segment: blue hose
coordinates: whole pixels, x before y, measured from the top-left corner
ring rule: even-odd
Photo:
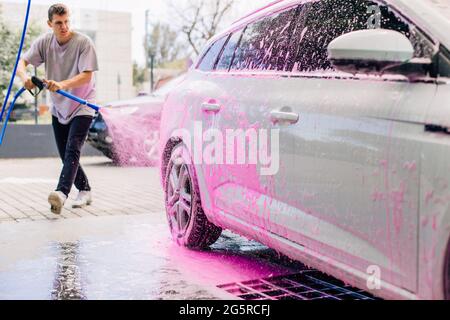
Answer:
[[[97,112],[100,110],[100,107],[80,98],[62,90],[59,90],[55,92],[67,98],[79,103],[79,104],[87,106],[91,108]],[[46,84],[40,79],[35,76],[33,76],[31,80],[35,86],[41,90],[45,89],[46,88]]]
[[[94,110],[98,112],[100,108],[99,106],[92,104],[85,100],[79,98],[67,92],[62,90],[59,90],[55,92],[67,98],[77,102],[81,104],[89,107]]]
[[[12,102],[6,117],[5,122],[2,128],[2,130],[0,134],[0,146],[2,146],[3,141],[6,131],[7,125],[17,99],[27,90],[25,88],[21,88],[17,93],[14,98]],[[57,93],[81,104],[89,107],[97,112],[100,110],[100,107],[96,105],[92,104],[87,101],[73,95],[67,92],[62,90],[59,90],[55,92]]]
[[[5,135],[8,122],[12,111],[16,101],[22,93],[26,91],[26,89],[25,88],[21,88],[17,93],[14,98],[10,108],[5,119],[5,123],[2,128],[2,130],[0,136],[0,146],[2,145],[3,141]]]
[[[15,78],[16,73],[24,43],[25,38],[27,30],[29,16],[31,5],[31,0],[28,0],[28,4],[26,14],[24,25],[23,29],[22,36],[16,61],[9,86],[7,92],[3,105],[2,110],[0,116],[0,122],[2,122],[4,113],[6,109],[7,103],[9,99],[11,91]],[[7,124],[8,119],[6,119],[4,124]]]
[[[13,85],[18,66],[20,59],[21,53],[23,49],[24,42],[27,30],[29,16],[31,5],[31,0],[28,0],[26,15],[23,29],[22,36],[15,64],[11,79],[7,92],[2,108],[0,115],[0,122],[2,122],[3,118],[7,105]],[[21,88],[15,96],[13,102],[11,104],[3,125],[0,137],[0,146],[2,145],[3,141],[6,131],[7,125],[16,101],[21,94],[25,91],[25,88]]]

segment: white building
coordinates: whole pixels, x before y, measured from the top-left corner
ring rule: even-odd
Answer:
[[[135,90],[132,83],[132,22],[130,13],[117,12],[75,8],[71,7],[72,17],[72,28],[89,36],[94,42],[96,47],[99,63],[100,70],[97,74],[96,80],[97,92],[97,103],[104,104],[110,101],[122,99],[128,99],[135,96]],[[26,9],[26,3],[14,3],[0,0],[2,16],[5,21],[18,28],[22,28],[24,21]],[[41,26],[45,33],[48,29],[47,23],[48,17],[48,7],[40,5],[32,5],[31,10],[29,23]]]

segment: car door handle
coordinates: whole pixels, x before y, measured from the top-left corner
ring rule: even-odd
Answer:
[[[212,112],[216,113],[220,111],[221,109],[221,107],[218,103],[214,103],[206,102],[202,104],[202,110],[205,112]]]
[[[299,119],[299,114],[291,112],[287,112],[278,110],[275,110],[270,113],[270,118],[273,123],[283,123],[294,124],[298,123]]]

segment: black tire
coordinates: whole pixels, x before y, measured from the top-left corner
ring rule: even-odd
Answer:
[[[174,240],[181,246],[199,250],[208,248],[218,240],[222,232],[222,229],[209,222],[202,207],[199,189],[195,172],[194,167],[191,163],[190,155],[187,149],[183,144],[179,144],[173,150],[167,167],[165,181],[165,197],[166,211],[170,229]]]

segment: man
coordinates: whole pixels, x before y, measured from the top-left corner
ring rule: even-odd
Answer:
[[[86,106],[82,106],[56,93],[57,90],[65,90],[85,100],[93,102],[96,96],[95,83],[93,75],[98,69],[98,65],[96,53],[93,43],[87,36],[71,30],[70,25],[70,16],[68,8],[62,4],[55,4],[50,7],[48,13],[48,25],[53,31],[39,37],[20,61],[17,74],[21,79],[26,89],[32,90],[35,88],[25,68],[30,64],[37,67],[44,63],[46,72],[46,78],[52,80],[43,80],[51,92],[52,108],[52,123],[59,154],[64,163],[56,191],[50,194],[48,200],[51,206],[51,211],[56,214],[60,214],[74,183],[79,192],[78,196],[72,207],[78,208],[92,204],[91,188],[85,173],[79,164],[81,151],[85,141],[95,112]]]

